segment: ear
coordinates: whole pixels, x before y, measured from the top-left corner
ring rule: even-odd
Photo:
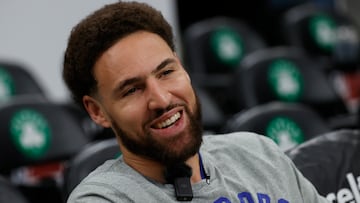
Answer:
[[[83,98],[83,104],[88,113],[93,121],[98,124],[106,128],[109,128],[111,125],[111,123],[104,112],[97,100],[87,95],[86,94]]]

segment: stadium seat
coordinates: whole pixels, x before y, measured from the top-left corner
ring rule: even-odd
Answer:
[[[106,139],[114,136],[114,134],[109,132],[101,126],[95,123],[90,117],[86,110],[78,105],[71,101],[66,101],[68,102],[57,103],[74,118],[78,125],[82,127],[88,139],[91,140]]]
[[[285,152],[290,157],[297,167],[303,174],[307,178],[313,183],[317,190],[331,202],[359,202],[360,200],[359,190],[360,180],[360,164],[359,160],[360,154],[360,134],[359,130],[349,129],[339,129],[341,130],[331,131],[317,136]]]
[[[336,128],[354,125],[353,119],[349,119],[347,124],[343,120],[351,114],[345,103],[335,90],[333,85],[330,80],[321,68],[319,68],[320,64],[310,59],[295,47],[277,46],[256,51],[246,56],[242,61],[234,79],[232,89],[234,96],[233,101],[237,103],[233,106],[238,106],[238,111],[273,101],[279,101],[291,103],[300,103],[310,107],[330,123]]]
[[[74,118],[69,114],[60,106],[47,100],[38,101],[30,97],[22,97],[5,103],[0,106],[0,154],[0,173],[5,176],[10,178],[11,182],[17,185],[30,200],[36,202],[56,202],[56,200],[61,200],[61,188],[64,163],[77,153],[84,146],[89,142],[82,127],[78,125]]]
[[[225,114],[215,101],[215,99],[210,96],[204,89],[198,87],[194,87],[197,93],[198,98],[201,103],[200,107],[201,107],[203,130],[204,128],[205,134],[212,134],[218,132],[222,127],[226,120],[226,116]]]
[[[306,106],[301,104],[278,102],[272,102],[260,105],[241,111],[228,120],[223,130],[224,133],[240,131],[249,131],[258,133],[271,138],[285,151],[304,142],[305,141],[322,133],[330,131],[331,129],[325,121],[315,112],[310,109]]]
[[[313,2],[299,5],[288,10],[283,16],[283,29],[285,38],[288,44],[301,48],[303,51],[314,59],[321,61],[327,65],[325,68],[330,71],[333,69],[344,71],[359,69],[360,55],[360,34],[357,25],[347,16],[333,9],[333,10],[323,7],[317,6]]]
[[[84,178],[92,171],[103,163],[109,159],[113,159],[121,155],[121,152],[115,137],[111,139],[101,140],[95,141],[87,145],[69,161],[65,168],[64,183],[63,193],[64,195],[64,199],[67,199],[71,192],[81,181]]]
[[[286,12],[283,17],[283,29],[285,38],[288,44],[298,47],[304,51],[311,58],[325,64],[323,67],[331,79],[338,93],[342,98],[351,112],[357,112],[357,104],[360,100],[360,83],[355,81],[360,81],[360,31],[358,26],[351,17],[347,14],[334,9],[331,10],[323,7],[317,6],[312,3],[307,3],[295,7]]]
[[[40,95],[45,96],[45,92],[40,83],[34,75],[27,69],[23,66],[19,64],[7,62],[0,61],[0,102],[3,102],[15,96],[20,95]]]
[[[186,68],[191,76],[193,83],[208,92],[223,109],[225,113],[233,113],[231,108],[228,104],[229,94],[225,91],[229,84],[234,73],[242,59],[245,55],[266,46],[262,38],[249,26],[239,19],[221,16],[218,16],[198,21],[189,26],[184,32],[182,38],[184,62]]]

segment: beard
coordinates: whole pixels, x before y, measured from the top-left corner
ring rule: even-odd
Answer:
[[[125,148],[126,148],[131,152],[138,155],[149,158],[153,160],[161,163],[167,166],[173,165],[173,164],[185,162],[189,158],[194,155],[199,151],[202,141],[202,133],[203,135],[201,112],[200,103],[198,98],[196,95],[196,100],[194,108],[194,113],[191,112],[188,106],[184,105],[172,105],[167,108],[167,110],[171,109],[177,106],[183,106],[185,110],[183,113],[187,115],[190,124],[186,130],[181,134],[172,138],[167,140],[166,142],[162,142],[156,139],[149,131],[145,131],[145,136],[139,136],[144,138],[141,140],[135,139],[127,133],[112,119],[112,125],[116,135],[120,138]],[[187,142],[189,144],[185,144],[178,145],[183,139],[188,139]]]

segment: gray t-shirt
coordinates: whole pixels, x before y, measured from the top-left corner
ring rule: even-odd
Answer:
[[[224,203],[315,203],[329,202],[324,198],[320,196],[312,184],[299,172],[291,161],[275,143],[270,139],[264,136],[246,132],[239,132],[235,133],[218,135],[205,135],[200,151],[205,171],[210,177],[209,185],[205,179],[192,185],[193,197],[192,202],[207,203],[207,202]],[[109,160],[95,170],[78,185],[73,191],[68,199],[68,203],[77,202],[95,202],[99,203],[104,202],[131,202],[140,203],[145,202],[150,203],[177,202],[173,185],[169,184],[160,184],[143,176],[126,164],[121,157],[115,160]]]

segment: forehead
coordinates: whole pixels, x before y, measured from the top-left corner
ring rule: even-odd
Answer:
[[[122,73],[121,75],[125,76],[130,73],[139,70],[145,71],[147,69],[152,69],[154,68],[167,58],[173,58],[175,57],[173,52],[163,39],[159,36],[155,34],[147,32],[141,31],[132,34],[120,40],[102,54],[95,64],[94,70],[95,77],[100,77],[107,72],[112,73],[116,72],[117,73]]]

